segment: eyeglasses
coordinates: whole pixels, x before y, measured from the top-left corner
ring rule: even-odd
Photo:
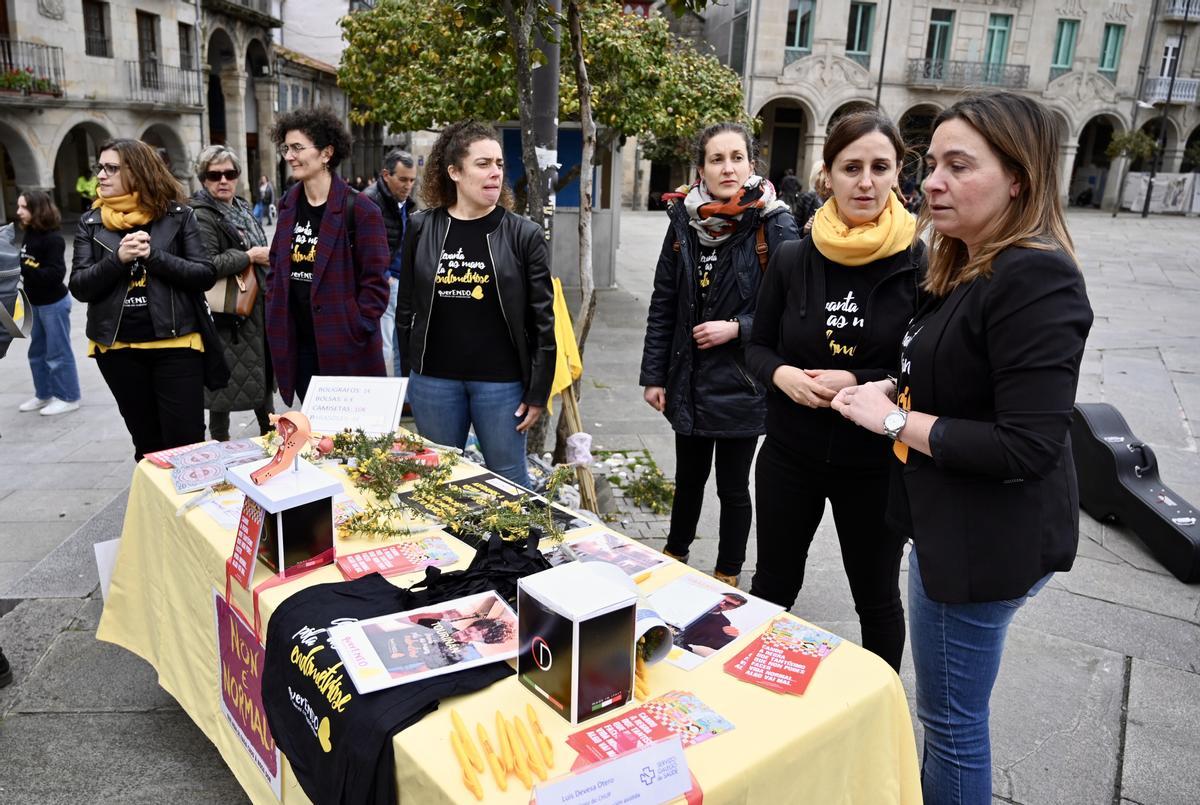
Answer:
[[[101,163],[96,166],[95,173],[98,176],[102,175],[113,176],[119,173],[121,167],[119,164]]]
[[[235,181],[240,175],[240,171],[236,169],[230,169],[222,171],[211,170],[204,173],[204,179],[209,182],[218,182],[223,178],[229,181]]]
[[[316,145],[307,145],[296,143],[291,144],[285,144],[278,149],[281,156],[287,156],[289,152],[296,155],[309,148],[316,148]]]

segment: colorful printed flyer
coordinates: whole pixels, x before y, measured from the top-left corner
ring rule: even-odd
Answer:
[[[689,692],[673,691],[649,701],[619,716],[597,724],[568,737],[567,743],[580,754],[580,758],[588,763],[620,756],[629,751],[675,735],[679,736],[685,748],[733,730],[734,725]]]
[[[606,530],[597,534],[579,538],[556,548],[551,552],[562,556],[547,557],[551,564],[560,564],[573,558],[585,562],[606,562],[620,567],[627,575],[632,576],[666,565],[672,561],[660,552],[610,531]]]
[[[214,444],[213,440],[206,441],[172,448],[145,454],[144,458],[160,468],[166,469],[170,469],[175,466],[172,462],[174,457],[188,452],[198,447]]]
[[[790,617],[781,617],[775,619],[759,637],[725,664],[725,671],[736,678],[777,692],[798,695],[804,693],[821,661],[841,643],[841,638],[830,633],[804,624]]]
[[[455,563],[459,558],[440,536],[433,536],[414,540],[407,540],[391,545],[356,553],[338,556],[336,562],[339,569],[347,580],[357,579],[375,572],[385,576],[401,575],[419,571],[429,566],[447,566]]]
[[[241,516],[238,525],[232,554],[227,563],[227,573],[244,588],[248,588],[250,580],[253,576],[255,561],[258,552],[267,513],[263,507],[247,495],[244,500]]]
[[[420,609],[332,626],[329,631],[330,642],[338,652],[358,691],[364,694],[414,681],[515,657],[519,651],[517,615],[495,591],[489,591]]]

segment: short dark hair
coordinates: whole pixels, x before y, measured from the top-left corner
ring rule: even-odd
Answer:
[[[468,118],[445,127],[435,142],[426,165],[421,185],[421,196],[426,206],[432,208],[453,206],[457,200],[457,188],[448,171],[450,164],[460,167],[473,143],[482,140],[492,140],[501,144],[500,136],[490,125]],[[509,210],[513,206],[511,193],[506,182],[502,189],[499,204]]]
[[[504,620],[487,617],[480,617],[468,624],[468,628],[477,626],[484,630],[483,641],[487,644],[502,643],[512,635],[512,625]]]
[[[328,107],[300,109],[285,113],[278,118],[271,132],[272,141],[279,147],[283,146],[288,132],[299,131],[309,138],[319,150],[330,146],[334,149],[327,166],[332,172],[344,158],[349,156],[352,146],[352,138],[338,116]]]
[[[403,165],[407,168],[413,168],[416,163],[411,153],[399,148],[395,148],[388,152],[384,158],[383,169],[390,173],[394,172],[395,168],[398,163]]]
[[[848,113],[838,118],[827,136],[822,153],[823,163],[829,170],[840,152],[860,138],[875,131],[885,135],[895,148],[897,166],[902,165],[907,149],[902,136],[895,122],[878,110],[873,109]]]
[[[61,214],[48,193],[41,190],[33,190],[20,193],[24,198],[31,217],[29,224],[25,228],[30,231],[47,232],[57,231],[61,223]]]
[[[744,123],[733,121],[725,121],[709,125],[697,135],[694,145],[693,161],[695,166],[700,166],[705,163],[707,143],[714,137],[723,133],[735,133],[742,136],[746,144],[749,159],[753,170],[757,170],[758,160],[758,145],[750,129]]]

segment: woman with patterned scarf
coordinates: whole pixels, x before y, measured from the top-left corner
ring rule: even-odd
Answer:
[[[891,450],[889,440],[857,427],[832,413],[831,401],[840,389],[897,374],[902,336],[916,308],[918,284],[925,266],[925,250],[915,237],[915,221],[896,193],[896,183],[906,150],[896,124],[875,110],[840,117],[826,139],[822,156],[833,194],[815,214],[811,237],[784,246],[773,259],[763,284],[746,362],[755,376],[768,387],[766,436],[756,464],[757,564],[750,593],[791,609],[803,583],[808,550],[829,499],[850,587],[860,621],[862,644],[899,670],[905,638],[904,615],[897,584],[904,541],[885,524]]]
[[[200,236],[193,210],[182,203],[182,189],[154,148],[132,139],[115,139],[101,145],[98,162],[99,194],[93,209],[81,216],[75,239],[69,289],[76,299],[88,304],[86,329],[89,356],[93,356],[117,403],[133,441],[136,461],[147,453],[201,441],[204,434],[203,385],[224,383],[228,374],[218,349],[215,356],[205,356],[205,337],[213,326],[202,294],[215,283],[215,273]]]
[[[765,390],[746,368],[743,350],[754,324],[756,299],[767,258],[785,242],[799,237],[795,221],[769,181],[754,173],[756,145],[746,126],[727,121],[710,126],[698,135],[695,152],[697,179],[685,194],[668,194],[670,223],[658,262],[648,316],[640,376],[646,402],[666,416],[676,434],[676,488],[665,554],[685,562],[695,536],[706,484],[715,459],[717,490],[720,506],[718,555],[713,576],[736,587],[744,560],[752,514],[748,475],[759,436],[764,432]]]

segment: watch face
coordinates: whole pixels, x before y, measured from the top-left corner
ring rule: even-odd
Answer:
[[[884,420],[884,426],[885,430],[892,434],[898,433],[899,430],[902,429],[906,421],[906,415],[898,411],[893,411],[886,416]]]

